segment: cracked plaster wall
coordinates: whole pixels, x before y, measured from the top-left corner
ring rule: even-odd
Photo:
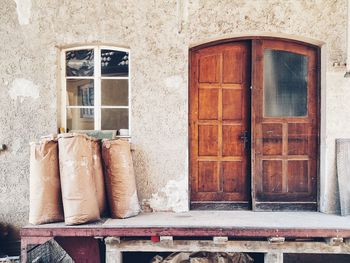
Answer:
[[[325,110],[323,139],[326,143],[323,148],[323,168],[324,178],[321,184],[321,194],[326,197],[321,204],[323,211],[335,212],[338,206],[335,179],[334,138],[339,137],[348,137],[350,126],[344,119],[350,112],[347,102],[350,98],[349,81],[342,78],[344,72],[338,72],[331,66],[334,61],[344,62],[346,45],[346,0],[223,0],[217,1],[183,0],[178,2],[174,0],[117,1],[90,0],[82,1],[28,0],[24,1],[2,0],[0,7],[0,87],[1,91],[0,142],[8,145],[8,150],[0,153],[0,220],[17,228],[27,223],[28,209],[29,142],[44,134],[56,131],[59,93],[58,61],[59,47],[77,44],[103,43],[130,48],[132,56],[131,66],[132,110],[132,140],[135,145],[134,160],[140,200],[158,210],[184,211],[188,209],[188,148],[187,125],[188,103],[188,50],[190,46],[213,39],[227,38],[234,35],[272,33],[291,35],[319,40],[325,43],[324,67],[323,104]]]

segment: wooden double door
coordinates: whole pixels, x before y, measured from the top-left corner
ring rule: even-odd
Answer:
[[[255,39],[227,43],[192,49],[190,53],[189,128],[191,209],[230,209],[241,208],[259,210],[317,210],[317,183],[319,118],[317,80],[318,48],[311,46],[283,40]]]

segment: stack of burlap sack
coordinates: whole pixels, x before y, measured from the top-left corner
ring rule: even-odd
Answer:
[[[37,143],[31,143],[30,164],[30,203],[29,222],[33,224],[42,224],[63,221],[68,225],[80,224],[99,220],[103,216],[109,215],[113,218],[125,218],[137,215],[140,211],[136,188],[136,185],[129,142],[125,140],[103,140],[101,146],[101,141],[83,134],[66,133],[55,136],[44,137]]]

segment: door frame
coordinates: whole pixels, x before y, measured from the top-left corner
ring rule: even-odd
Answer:
[[[254,65],[253,61],[254,53],[254,41],[261,40],[284,41],[290,43],[294,43],[314,48],[316,51],[316,89],[315,93],[317,97],[316,99],[317,131],[316,139],[317,141],[316,176],[317,182],[316,186],[317,198],[317,212],[320,208],[320,157],[321,141],[320,137],[321,129],[321,59],[321,49],[319,45],[309,43],[304,41],[283,37],[261,36],[243,36],[217,40],[195,46],[190,48],[188,54],[189,58],[188,77],[189,75],[188,88],[188,98],[190,98],[191,87],[194,83],[191,77],[192,59],[191,59],[194,52],[203,48],[230,43],[233,43],[239,41],[251,41],[252,54],[251,69],[251,85],[254,86]],[[253,137],[255,127],[253,127],[253,120],[251,117],[251,145],[250,149],[251,155],[251,163],[250,168],[251,176],[250,180],[251,186],[251,206],[254,211],[255,203],[255,191],[254,180],[255,176],[254,163],[255,159],[254,157],[255,141]],[[190,210],[202,209],[209,210],[205,207],[191,208],[191,164],[190,155],[189,153],[188,158],[189,171],[188,174],[188,203]],[[190,120],[189,115],[191,111],[191,107],[190,100],[188,100],[188,149],[190,154],[191,140]],[[294,206],[296,211],[305,210],[311,210],[302,206],[300,206]],[[251,105],[249,106],[252,108],[254,98],[251,92],[250,101]],[[216,209],[216,210],[220,210],[220,206]],[[233,209],[237,209],[237,207],[233,207]]]

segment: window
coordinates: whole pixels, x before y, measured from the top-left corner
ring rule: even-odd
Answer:
[[[308,56],[281,50],[265,49],[264,54],[264,99],[265,117],[299,117],[307,115],[307,74]]]
[[[103,46],[86,46],[69,49],[62,50],[62,59],[63,63],[62,72],[62,120],[66,131],[83,130],[115,130],[121,135],[130,136],[130,94],[129,71],[129,50]]]

